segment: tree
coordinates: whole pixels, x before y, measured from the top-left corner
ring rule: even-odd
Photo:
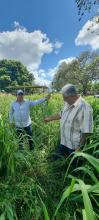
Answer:
[[[81,85],[81,88],[84,95],[88,95],[87,94],[89,88],[89,84],[93,82],[99,75],[99,69],[98,67],[96,71],[97,64],[98,66],[99,64],[99,57],[96,53],[92,53],[87,51],[85,52],[84,52],[80,55],[78,59],[79,67],[79,72],[78,81]]]
[[[98,79],[99,79],[99,57],[97,54],[86,51],[87,52],[83,52],[78,58],[74,60],[70,63],[68,64],[64,62],[60,65],[58,70],[55,76],[54,77],[52,84],[52,88],[57,90],[58,92],[65,84],[69,83],[72,83],[76,85],[81,92],[85,95],[87,95],[88,91],[90,88],[90,86],[89,85]]]
[[[6,87],[8,86],[19,85],[32,85],[32,83],[34,79],[34,78],[33,74],[29,73],[29,71],[27,69],[21,62],[13,60],[1,60],[0,63],[0,88],[6,91],[7,91]]]
[[[85,13],[86,11],[90,12],[93,7],[94,6],[99,4],[99,0],[75,0],[78,10],[79,20],[80,21],[82,17]]]
[[[10,76],[4,74],[4,76],[3,74],[0,78],[0,89],[3,90],[4,90],[5,87],[9,86],[9,85],[11,82]]]
[[[94,6],[97,6],[97,8],[96,12],[93,17],[90,17],[90,24],[87,30],[89,32],[92,34],[96,33],[94,34],[99,35],[99,30],[98,26],[99,22],[99,0],[75,0],[78,10],[79,20],[80,21],[84,15],[86,11],[90,13]],[[94,27],[96,24],[97,26],[97,27],[95,30]],[[96,7],[95,8],[96,10]]]

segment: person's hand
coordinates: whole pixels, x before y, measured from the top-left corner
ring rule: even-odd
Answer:
[[[45,97],[48,101],[50,99],[51,95],[52,94],[49,94]]]
[[[78,148],[74,151],[78,152],[80,149],[80,147],[76,147]]]
[[[46,123],[50,122],[50,118],[49,117],[45,117],[47,118],[44,118],[44,122]]]

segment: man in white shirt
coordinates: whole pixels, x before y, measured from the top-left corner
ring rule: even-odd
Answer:
[[[30,116],[30,107],[31,107],[44,102],[50,98],[50,95],[49,95],[44,98],[39,99],[34,101],[30,100],[25,100],[24,98],[24,94],[22,90],[18,90],[16,96],[17,94],[17,99],[11,104],[9,116],[10,123],[12,126],[14,125],[16,129],[17,135],[19,138],[19,149],[23,150],[23,132],[25,131],[27,133],[29,144],[30,149],[31,151],[34,147],[33,145],[32,130],[32,122]]]
[[[57,114],[45,118],[45,122],[49,122],[54,120],[58,120],[60,119],[61,140],[61,141],[58,153],[56,156],[56,160],[57,159],[61,156],[69,155],[73,152],[79,150],[86,142],[86,138],[88,135],[89,134],[93,132],[93,112],[91,106],[80,96],[78,94],[74,85],[72,84],[68,84],[62,88],[62,92],[63,98],[65,103],[63,108],[61,112]]]

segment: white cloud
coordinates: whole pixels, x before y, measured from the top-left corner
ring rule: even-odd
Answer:
[[[51,82],[51,80],[47,78],[48,76],[45,72],[45,70],[42,70],[42,73],[41,70],[36,70],[32,72],[34,73],[33,74],[35,78],[35,84],[40,85],[44,85],[49,86]]]
[[[28,30],[23,26],[21,26],[19,22],[15,21],[14,22],[14,26],[16,30],[26,30],[24,31]]]
[[[59,61],[58,65],[60,65],[64,62],[68,64],[69,63],[71,63],[74,59],[75,61],[76,57],[68,57],[70,58],[63,59]]]
[[[53,68],[50,68],[46,70],[45,69],[41,69],[33,70],[32,67],[30,67],[28,68],[31,73],[33,73],[33,74],[35,78],[35,83],[41,85],[45,85],[49,86],[53,78],[53,77],[57,70],[57,67]]]
[[[28,70],[34,75],[35,79],[35,83],[41,85],[50,85],[52,79],[58,68],[58,67],[62,61],[70,62],[73,58],[69,58],[62,60],[57,63],[56,67],[47,69],[48,70],[40,69],[39,70],[40,63],[41,65],[43,55],[48,54],[53,52],[57,54],[62,46],[64,44],[63,43],[57,40],[58,41],[51,42],[45,33],[43,33],[39,30],[35,30],[32,32],[28,32],[25,27],[21,26],[16,20],[14,23],[15,30],[11,31],[1,32],[0,35],[0,59],[14,59],[20,61],[27,66]]]
[[[59,52],[59,50],[62,46],[62,43],[58,41],[57,41],[54,43],[50,42],[50,41],[46,34],[41,32],[40,30],[35,30],[32,32],[28,32],[25,27],[22,26],[18,23],[20,22],[15,21],[14,24],[15,30],[12,31],[0,32],[0,59],[13,59],[21,61],[24,64],[28,66],[32,65],[32,69],[37,69],[41,63],[43,55],[46,54],[48,54],[52,52],[57,49]]]
[[[15,27],[19,27],[20,26],[19,22],[15,21],[14,20],[14,25]]]
[[[59,52],[59,48],[60,50],[63,44],[62,42],[58,41],[56,41],[54,45],[55,51],[53,52],[57,55]]]
[[[54,45],[56,49],[60,49],[62,47],[63,43],[58,41],[56,41]]]
[[[88,20],[79,32],[77,38],[75,39],[75,43],[77,46],[82,45],[90,45],[93,50],[95,50],[99,49],[99,17],[95,17],[91,20]]]
[[[33,69],[34,69],[38,68],[41,62],[41,60],[44,54],[48,54],[52,52],[54,47],[47,36],[39,30],[36,30],[30,33],[23,27],[22,28],[18,22],[14,22],[14,24],[16,28],[15,30],[10,32],[11,31],[1,32],[0,35],[0,59],[13,59],[21,61],[23,64],[28,65],[26,66],[32,65]]]
[[[77,58],[74,57],[70,57],[65,59],[60,60],[54,68],[50,68],[46,70],[42,69],[39,69],[35,71],[32,70],[32,68],[30,68],[30,71],[34,73],[33,74],[35,78],[35,83],[37,84],[50,86],[50,84],[52,80],[60,65],[64,62],[68,63],[67,64],[71,62]]]

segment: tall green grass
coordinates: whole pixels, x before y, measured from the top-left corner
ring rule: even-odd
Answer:
[[[55,112],[59,112],[63,104],[61,97],[61,95],[53,94],[51,100],[47,103],[31,108],[31,113],[33,129],[33,137],[35,148],[33,152],[29,152],[28,144],[25,135],[24,140],[25,150],[22,152],[18,151],[18,140],[16,136],[15,129],[10,128],[8,116],[9,106],[14,97],[12,96],[0,96],[0,220],[66,220],[91,220],[98,219],[99,215],[99,182],[98,184],[99,176],[99,100],[89,97],[88,100],[92,105],[94,114],[94,132],[90,138],[90,143],[85,145],[82,152],[78,152],[68,158],[66,158],[56,162],[52,162],[50,159],[51,154],[55,152],[55,148],[59,142],[59,122],[52,122],[48,124],[44,124],[44,116],[49,115]],[[77,160],[82,159],[83,165],[74,170],[72,163],[75,158]],[[33,99],[40,98],[39,94],[34,96],[30,96],[27,98]]]

